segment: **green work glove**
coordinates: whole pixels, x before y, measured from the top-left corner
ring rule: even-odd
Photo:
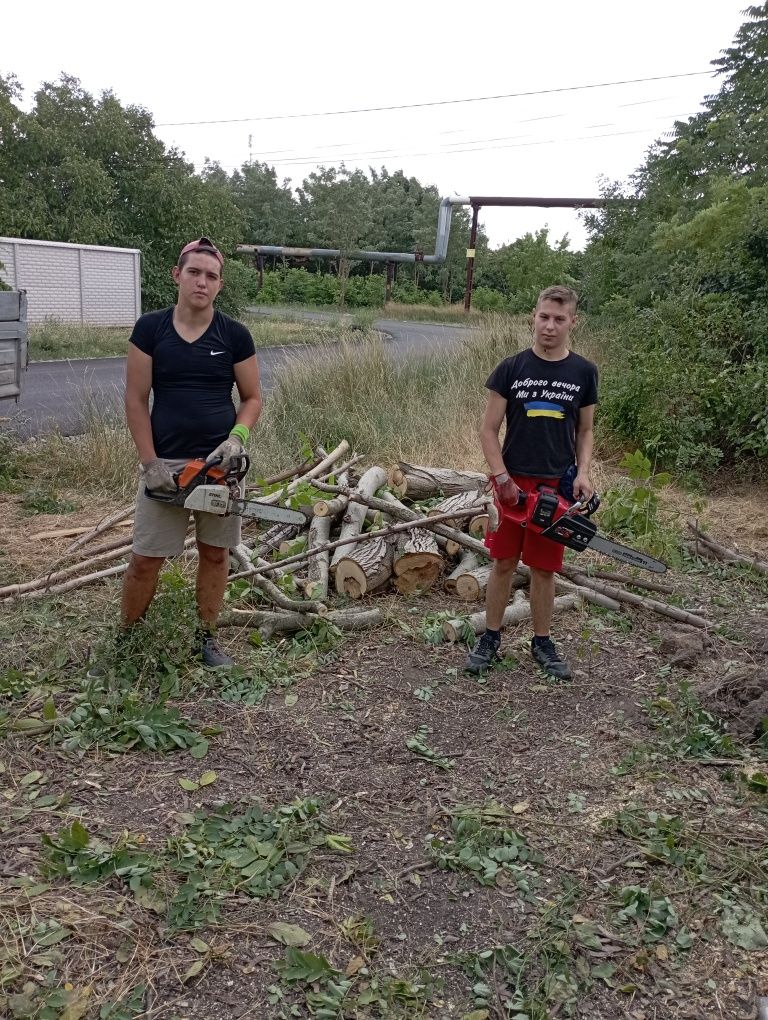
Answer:
[[[163,459],[156,458],[142,464],[142,470],[146,487],[150,492],[167,493],[175,493],[177,490],[177,485],[170,470],[166,465]]]

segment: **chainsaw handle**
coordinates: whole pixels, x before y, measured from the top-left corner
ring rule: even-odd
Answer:
[[[236,461],[238,465],[233,469],[226,472],[226,479],[233,479],[238,482],[244,478],[250,467],[250,457],[244,452],[230,458],[230,464]],[[204,469],[213,466],[217,466],[223,463],[223,457],[220,455],[212,459],[204,462]]]

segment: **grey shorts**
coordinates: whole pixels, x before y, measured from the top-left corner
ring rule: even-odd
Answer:
[[[239,544],[241,533],[241,518],[237,516],[220,516],[170,505],[151,499],[145,495],[145,485],[142,474],[139,484],[134,521],[133,551],[140,555],[151,557],[170,557],[179,555],[183,550],[191,512],[194,516],[196,537],[200,542],[214,547],[231,548]],[[179,471],[188,461],[166,459],[165,463],[172,472]]]

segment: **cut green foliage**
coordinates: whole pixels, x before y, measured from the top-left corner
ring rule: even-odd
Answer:
[[[415,734],[406,740],[406,747],[414,754],[429,762],[439,769],[446,770],[453,768],[456,762],[442,755],[434,749],[427,743],[426,739],[430,731],[427,726],[421,725]]]
[[[302,800],[267,811],[257,804],[240,810],[229,804],[211,812],[200,810],[189,816],[184,832],[170,840],[162,853],[150,854],[126,833],[113,847],[90,835],[77,820],[54,837],[43,835],[45,854],[43,873],[48,877],[65,877],[79,885],[117,881],[131,891],[142,906],[167,915],[167,926],[172,931],[194,929],[217,919],[223,901],[234,894],[259,898],[274,897],[303,872],[309,856],[317,846],[348,853],[350,845],[344,836],[328,837],[321,829],[322,821],[316,801]],[[287,944],[301,945],[298,926],[284,925],[273,933]],[[204,773],[196,785],[208,785],[215,773]]]
[[[99,1012],[99,1020],[134,1020],[145,1012],[145,1006],[147,987],[143,984],[139,984],[118,1001],[104,1003]]]
[[[178,709],[159,704],[146,704],[128,694],[118,699],[107,697],[100,699],[91,692],[78,697],[76,706],[68,716],[60,721],[59,733],[64,749],[70,751],[80,748],[100,747],[112,751],[126,751],[139,747],[154,751],[166,752],[180,749],[193,751],[205,744],[202,737],[181,715]]]
[[[634,885],[622,888],[619,892],[620,909],[615,914],[616,923],[620,926],[634,924],[639,938],[646,943],[654,943],[666,938],[679,927],[679,918],[668,896],[655,896],[645,887]]]
[[[169,842],[173,870],[183,879],[170,906],[169,923],[173,929],[195,928],[217,917],[221,900],[234,892],[254,897],[277,896],[281,888],[300,875],[313,848],[325,842],[325,837],[319,833],[319,810],[316,801],[305,800],[267,812],[256,804],[239,813],[231,806],[209,813],[198,810],[182,835]]]
[[[439,868],[469,873],[482,885],[514,886],[526,896],[537,885],[539,877],[533,865],[541,862],[541,856],[531,849],[525,837],[507,825],[509,815],[502,806],[491,803],[483,807],[468,807],[457,810],[449,819],[449,832],[430,838],[428,845],[431,856]]]
[[[699,875],[706,866],[706,854],[695,832],[696,825],[687,825],[681,816],[646,810],[631,802],[614,817],[605,818],[603,825],[608,828],[612,828],[633,840],[638,846],[639,855],[650,864],[657,863],[664,864]]]
[[[325,956],[288,947],[283,959],[275,965],[283,986],[271,986],[270,1003],[275,1004],[299,997],[311,1015],[319,1020],[351,1020],[358,1017],[377,1017],[404,1020],[415,1020],[423,1015],[435,983],[424,973],[413,979],[407,979],[391,974],[377,974],[368,967],[359,965],[343,974],[333,966]],[[280,1012],[279,1017],[300,1016],[299,1012]]]
[[[74,821],[70,826],[61,830],[56,838],[43,834],[42,841],[46,851],[43,873],[46,877],[63,876],[80,885],[107,881],[116,876],[134,893],[152,884],[152,875],[160,864],[140,848],[139,844],[126,833],[115,846],[110,846],[90,836],[81,823]]]
[[[651,723],[663,733],[665,747],[676,756],[682,758],[741,757],[743,753],[738,747],[732,736],[725,731],[721,720],[703,708],[688,682],[682,682],[673,698],[664,693],[644,705]]]
[[[757,914],[751,907],[724,896],[717,896],[719,917],[721,930],[730,943],[740,948],[750,951],[765,951],[768,947],[768,936],[765,929],[765,910]]]

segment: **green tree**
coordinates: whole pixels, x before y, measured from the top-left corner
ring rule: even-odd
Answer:
[[[176,149],[168,149],[154,134],[151,114],[138,106],[124,107],[110,91],[95,99],[72,77],[63,74],[57,82],[44,84],[35,95],[33,107],[27,114],[17,104],[22,95],[16,79],[9,75],[0,81],[0,179],[3,185],[0,206],[0,232],[12,236],[140,248],[142,255],[142,288],[145,307],[172,302],[174,290],[169,271],[185,241],[203,234],[211,235],[225,252],[233,251],[242,234],[241,217],[227,182],[209,168],[200,176]]]
[[[338,265],[338,275],[340,287],[340,305],[344,306],[346,286],[351,266],[348,253],[361,248],[369,238],[373,225],[371,202],[371,191],[368,179],[362,171],[349,171],[343,165],[339,168],[323,168],[307,176],[298,192],[299,200],[312,246],[339,249],[342,253]]]
[[[241,169],[233,174],[230,183],[237,206],[241,213],[243,221],[243,241],[253,244],[296,245],[303,241],[301,211],[287,180],[279,184],[274,168],[265,163],[244,164]]]
[[[577,268],[578,255],[570,250],[567,235],[554,244],[550,244],[548,228],[543,228],[534,234],[527,233],[510,244],[486,254],[479,265],[476,280],[478,286],[490,287],[502,293],[507,299],[507,307],[514,312],[521,313],[530,311],[534,306],[539,293],[546,287],[556,284],[568,285],[578,289]]]

